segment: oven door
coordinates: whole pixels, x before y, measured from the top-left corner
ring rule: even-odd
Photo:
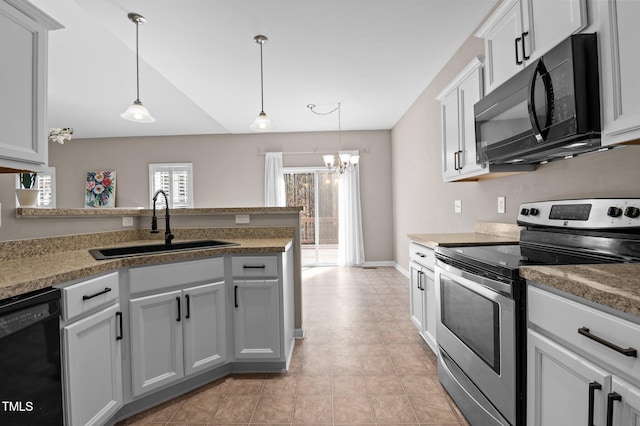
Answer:
[[[438,260],[435,269],[437,295],[439,302],[437,306],[437,341],[440,348],[458,368],[447,368],[448,375],[460,370],[467,376],[456,378],[457,383],[467,383],[466,387],[474,386],[478,389],[462,389],[468,398],[472,398],[478,407],[470,412],[480,412],[484,415],[498,410],[504,419],[495,419],[491,424],[503,424],[505,419],[511,424],[515,424],[516,412],[516,379],[515,302],[511,296],[511,285],[471,274]],[[475,394],[487,397],[493,407],[471,396]],[[444,363],[445,356],[439,360]],[[475,419],[468,418],[473,423]]]

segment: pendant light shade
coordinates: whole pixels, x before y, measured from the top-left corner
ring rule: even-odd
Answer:
[[[132,121],[144,123],[152,123],[156,121],[154,117],[150,113],[146,107],[137,99],[133,104],[128,107],[126,111],[119,115],[123,118]]]
[[[138,37],[138,30],[140,24],[146,23],[146,19],[142,16],[136,13],[128,13],[128,19],[136,24],[136,100],[128,107],[126,111],[119,115],[126,120],[142,123],[152,123],[156,121],[154,117],[150,113],[140,100],[139,91],[139,68]]]
[[[273,129],[273,124],[264,111],[264,101],[263,78],[263,45],[268,42],[268,38],[263,35],[257,35],[253,38],[255,42],[260,45],[260,75],[261,97],[261,111],[258,116],[250,126],[251,129],[255,131],[267,131]]]

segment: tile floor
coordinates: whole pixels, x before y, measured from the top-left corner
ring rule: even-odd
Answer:
[[[392,267],[380,267],[375,269],[336,267],[307,268],[303,272],[303,288],[305,339],[296,341],[290,370],[287,374],[233,375],[216,381],[150,410],[126,419],[121,425],[135,425],[275,424],[280,425],[303,424],[397,424],[468,425],[445,391],[438,383],[435,357],[419,336],[409,317],[408,279]]]

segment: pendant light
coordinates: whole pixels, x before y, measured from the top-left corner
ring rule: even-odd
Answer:
[[[253,38],[255,42],[260,45],[260,73],[261,95],[261,111],[258,116],[255,120],[250,126],[251,129],[255,131],[267,131],[273,128],[273,125],[271,121],[267,116],[264,111],[264,101],[263,78],[263,45],[268,42],[268,38],[263,35],[257,35]]]
[[[139,93],[139,65],[138,42],[138,29],[140,24],[146,23],[146,19],[142,16],[136,13],[128,13],[128,19],[136,24],[136,86],[137,90],[136,95],[136,100],[120,116],[125,119],[131,121],[143,123],[152,123],[156,121],[154,117],[149,112],[140,100]]]

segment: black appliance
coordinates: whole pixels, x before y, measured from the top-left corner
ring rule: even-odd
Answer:
[[[60,289],[47,288],[0,301],[0,425],[63,425],[62,387],[60,353]]]
[[[540,163],[599,149],[601,132],[597,37],[595,33],[574,35],[561,43],[498,87],[474,105],[478,163],[489,164]]]
[[[438,369],[439,379],[472,425],[526,425],[526,302],[525,280],[519,276],[519,267],[531,265],[555,265],[640,262],[640,199],[579,199],[526,203],[521,205],[517,221],[522,227],[519,244],[508,244],[456,247],[436,246],[436,293],[439,301],[436,338],[439,346]]]

